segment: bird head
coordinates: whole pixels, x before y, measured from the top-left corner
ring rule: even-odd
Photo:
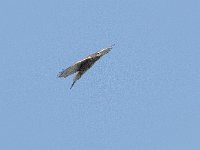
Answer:
[[[111,47],[105,48],[104,48],[98,52],[97,51],[97,55],[101,57],[102,56],[110,52],[112,48],[113,45],[114,46],[114,45],[115,44],[111,45]]]

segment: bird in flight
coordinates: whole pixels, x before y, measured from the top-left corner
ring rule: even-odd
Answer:
[[[79,61],[78,61],[69,67],[60,72],[59,71],[58,77],[61,78],[65,78],[72,74],[77,73],[73,80],[73,82],[70,88],[71,90],[72,88],[76,82],[78,80],[79,80],[84,73],[93,66],[96,61],[100,59],[103,55],[107,54],[111,50],[114,45],[114,44],[110,47],[101,49],[101,50],[95,53],[90,55],[83,59]]]

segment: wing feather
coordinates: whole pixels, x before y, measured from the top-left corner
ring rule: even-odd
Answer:
[[[67,68],[60,72],[59,71],[58,77],[63,78],[61,77],[65,78],[72,74],[76,73],[80,67],[83,62],[89,58],[84,58],[86,59],[83,59],[77,62],[71,66]]]

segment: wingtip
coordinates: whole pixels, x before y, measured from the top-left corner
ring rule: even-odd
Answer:
[[[63,74],[63,72],[60,72],[57,74],[57,78],[60,78],[64,77]]]
[[[70,91],[74,85],[76,81],[73,81],[72,86],[71,84]]]

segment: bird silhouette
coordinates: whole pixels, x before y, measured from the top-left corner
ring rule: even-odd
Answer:
[[[100,59],[100,58],[106,54],[111,51],[111,50],[114,45],[114,44],[110,47],[101,49],[101,50],[95,53],[90,55],[83,59],[79,61],[78,61],[69,67],[60,72],[59,71],[58,77],[61,78],[65,78],[72,74],[77,73],[73,80],[73,82],[70,88],[71,90],[72,88],[76,82],[76,81],[80,79],[85,72],[93,66],[96,61]]]

